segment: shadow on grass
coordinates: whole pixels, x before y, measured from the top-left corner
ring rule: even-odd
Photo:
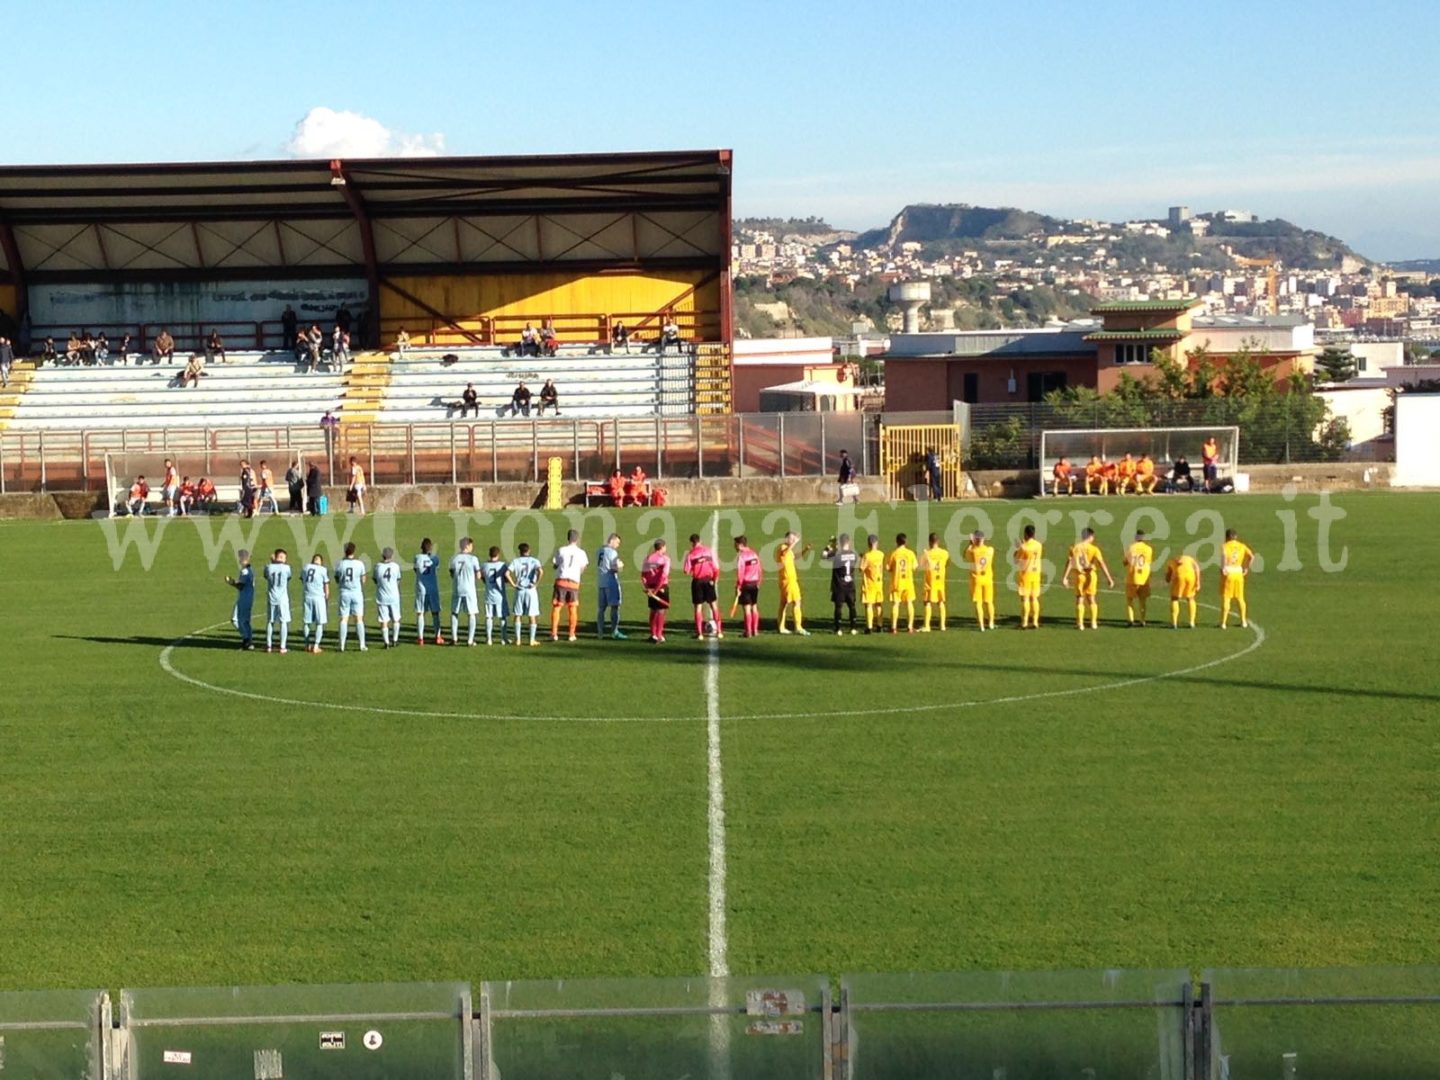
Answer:
[[[57,640],[83,641],[98,644],[143,646],[149,648],[163,648],[175,645],[177,649],[223,649],[239,651],[239,637],[233,634],[228,637],[208,637],[204,636],[190,637],[178,641],[174,638],[154,635],[138,635],[127,637],[113,636],[61,634],[51,636]]]

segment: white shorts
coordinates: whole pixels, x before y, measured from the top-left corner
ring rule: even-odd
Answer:
[[[342,593],[339,598],[339,615],[342,620],[350,616],[364,617],[364,600],[363,595]]]
[[[513,613],[516,617],[534,617],[539,615],[539,604],[538,589],[530,588],[517,590],[515,597],[515,607]]]
[[[487,618],[496,618],[503,619],[508,615],[507,606],[504,597],[501,597],[493,599],[487,596],[484,613]]]
[[[382,623],[393,621],[398,624],[401,620],[399,603],[377,603],[377,611],[378,621]]]
[[[306,625],[313,624],[324,625],[328,622],[327,604],[324,599],[311,599],[304,600],[303,613],[303,620]]]
[[[178,489],[175,485],[162,487],[162,497],[169,502],[175,499]]]
[[[267,622],[272,623],[287,623],[291,622],[291,610],[288,604],[280,605],[271,604],[267,606]]]
[[[417,614],[429,611],[438,613],[441,607],[440,596],[438,589],[429,589],[418,583],[415,592],[415,610]]]
[[[458,593],[454,596],[452,604],[452,614],[459,614],[463,613],[474,615],[479,612],[479,603],[475,593]]]

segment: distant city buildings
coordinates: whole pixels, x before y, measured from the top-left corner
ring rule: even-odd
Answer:
[[[862,248],[854,238],[779,236],[768,230],[737,229],[732,254],[732,274],[764,277],[774,285],[800,279],[839,282],[853,288],[859,281],[877,278],[890,284],[910,281],[981,278],[993,280],[996,293],[1005,294],[1046,286],[1075,297],[1085,296],[1108,302],[1167,301],[1196,297],[1196,317],[1279,317],[1308,323],[1329,340],[1435,336],[1440,325],[1440,300],[1405,296],[1383,272],[1348,257],[1332,268],[1300,270],[1262,259],[1243,259],[1221,246],[1233,265],[1217,271],[1194,266],[1201,256],[1192,253],[1175,266],[1134,254],[1154,250],[1153,240],[1204,237],[1219,225],[1254,223],[1257,215],[1242,209],[1195,213],[1189,206],[1172,206],[1163,220],[1135,220],[1115,223],[1080,218],[1026,238],[1030,245],[1007,245],[1003,253],[978,246],[927,258],[924,245],[910,240],[891,247]],[[942,329],[954,325],[954,312],[925,309],[925,329]]]

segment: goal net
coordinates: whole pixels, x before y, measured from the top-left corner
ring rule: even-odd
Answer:
[[[250,449],[230,447],[224,449],[159,451],[110,451],[105,454],[106,490],[110,517],[131,513],[131,487],[142,476],[149,490],[143,513],[163,512],[163,485],[167,461],[172,462],[180,481],[187,479],[197,487],[202,479],[208,479],[217,491],[212,506],[195,505],[194,512],[209,512],[217,509],[229,512],[235,509],[240,497],[240,475],[243,462],[248,461],[259,478],[262,461],[268,466],[273,476],[274,507],[267,499],[259,511],[283,511],[289,507],[289,493],[284,476],[293,463],[303,478],[307,466],[304,455],[300,451],[270,446]]]
[[[1083,490],[1084,465],[1093,455],[1114,462],[1129,452],[1135,459],[1147,453],[1155,463],[1155,474],[1163,480],[1170,476],[1177,458],[1183,456],[1191,467],[1195,485],[1202,483],[1202,448],[1207,439],[1213,437],[1218,445],[1218,475],[1222,483],[1232,483],[1237,470],[1240,430],[1234,426],[1217,427],[1172,427],[1075,430],[1048,430],[1041,433],[1039,444],[1042,494],[1053,494],[1053,467],[1061,457],[1066,457],[1075,471],[1077,490]]]

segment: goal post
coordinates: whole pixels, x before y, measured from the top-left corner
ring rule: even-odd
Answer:
[[[1168,477],[1176,459],[1183,455],[1192,468],[1194,482],[1198,485],[1202,479],[1202,448],[1207,438],[1214,438],[1218,447],[1218,468],[1220,477],[1232,482],[1238,467],[1240,429],[1235,426],[1167,427],[1045,430],[1040,434],[1039,453],[1042,496],[1052,494],[1053,468],[1062,456],[1067,458],[1074,469],[1078,488],[1083,490],[1084,465],[1094,455],[1114,462],[1129,453],[1136,458],[1147,453],[1155,462],[1157,476]]]
[[[249,461],[258,475],[261,461],[267,462],[274,478],[274,496],[282,508],[288,504],[288,489],[284,479],[286,471],[295,463],[303,478],[307,467],[305,456],[300,450],[264,446],[255,448],[229,447],[223,449],[158,451],[108,451],[104,454],[107,512],[112,517],[125,513],[131,484],[139,477],[144,477],[149,488],[146,512],[153,512],[162,505],[162,489],[166,460],[172,462],[181,481],[187,477],[196,484],[204,477],[216,487],[216,503],[231,510],[239,500],[239,480],[242,462]]]

